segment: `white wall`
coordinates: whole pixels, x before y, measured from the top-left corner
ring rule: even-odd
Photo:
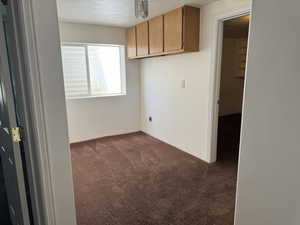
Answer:
[[[202,7],[201,12],[201,29],[200,52],[187,54],[144,59],[141,64],[141,92],[141,118],[142,130],[195,156],[207,161],[210,160],[209,142],[210,138],[209,125],[209,120],[211,112],[211,108],[209,104],[209,96],[212,92],[210,86],[212,71],[212,57],[215,46],[213,41],[216,35],[216,18],[223,14],[233,10],[250,6],[250,0],[221,0]],[[186,88],[182,90],[181,85],[182,80],[186,80]],[[148,116],[153,116],[153,123],[148,122]]]
[[[69,100],[67,102],[67,108],[69,131],[70,142],[77,142],[112,135],[134,132],[140,130],[140,85],[139,62],[138,60],[131,60],[126,62],[127,74],[127,96],[122,96],[104,97],[100,98]],[[92,25],[69,23],[61,23],[60,28],[61,38],[63,42],[99,43],[104,44],[115,44],[126,45],[126,30],[122,28],[108,27]]]
[[[299,69],[300,49],[299,40],[300,34],[299,15],[300,1],[264,0],[254,0],[251,32],[245,95],[244,115],[242,129],[241,150],[238,181],[236,220],[236,225],[300,225],[300,219],[300,181],[299,176],[300,166],[299,162],[300,156],[299,146],[300,114],[299,88],[300,80]]]

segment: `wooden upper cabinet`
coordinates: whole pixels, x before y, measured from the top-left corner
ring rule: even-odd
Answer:
[[[149,20],[149,51],[150,55],[153,54],[163,53],[164,49],[164,33],[163,26],[164,28],[163,21],[163,16],[159,16]]]
[[[137,37],[137,56],[147,56],[149,53],[149,41],[148,26],[148,22],[144,22],[140,24],[139,23],[136,27]]]
[[[171,11],[163,15],[159,16],[137,25],[135,27],[128,30],[128,58],[142,58],[162,55],[175,54],[199,51],[200,21],[200,10],[201,9],[189,6],[184,6]],[[135,39],[136,37],[136,50],[134,46]]]
[[[127,53],[129,58],[133,58],[137,56],[136,38],[136,27],[132,27],[127,30]]]
[[[165,52],[167,52],[179,50],[183,48],[183,8],[178,8],[164,15],[164,48]]]

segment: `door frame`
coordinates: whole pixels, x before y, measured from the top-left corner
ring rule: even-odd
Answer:
[[[68,139],[65,99],[56,97],[64,96],[62,69],[60,54],[60,46],[56,0],[11,0],[9,9],[14,19],[14,29],[17,30],[16,39],[19,44],[18,48],[20,55],[18,55],[21,61],[23,68],[16,81],[19,86],[22,99],[20,101],[24,106],[25,121],[27,125],[25,132],[28,143],[32,156],[26,163],[32,169],[32,177],[30,177],[30,186],[34,186],[34,203],[38,206],[33,208],[34,213],[39,217],[36,221],[36,225],[76,225],[76,217],[71,163]],[[54,81],[60,84],[55,88],[48,89],[46,84]],[[52,109],[56,109],[54,113],[48,112]]]
[[[24,8],[19,7],[23,4],[18,5],[16,1],[9,1],[7,8],[8,16],[10,16],[12,21],[11,25],[14,32],[13,41],[15,45],[13,51],[17,61],[15,70],[19,71],[14,75],[16,97],[15,101],[18,106],[17,111],[22,119],[23,131],[26,136],[23,141],[23,146],[25,154],[26,165],[32,210],[33,221],[36,225],[51,224],[56,224],[54,223],[49,223],[52,213],[54,216],[52,202],[46,201],[45,200],[51,193],[51,182],[47,154],[43,154],[44,152],[38,150],[45,148],[38,142],[37,135],[42,136],[37,133],[35,122],[32,115],[36,115],[35,109],[31,107],[30,98],[33,96],[26,90],[30,90],[33,88],[29,84],[30,81],[25,79],[28,74],[25,67],[26,62],[25,58],[34,61],[32,57],[28,57],[24,51],[22,42],[23,36],[21,25],[17,18],[23,19],[21,13]],[[32,68],[30,71],[35,72]]]
[[[209,121],[208,128],[208,138],[207,142],[209,147],[207,147],[208,151],[207,156],[209,164],[210,163],[216,162],[217,158],[217,150],[218,128],[219,100],[220,94],[221,72],[222,61],[223,39],[223,35],[224,21],[236,18],[247,15],[251,15],[252,9],[251,7],[247,7],[236,10],[231,11],[216,18],[214,28],[215,26],[215,36],[213,39],[214,43],[213,46],[214,46],[212,58],[211,72],[209,91],[210,89],[209,98],[209,105],[208,110],[209,108],[208,116],[209,114],[208,123]]]

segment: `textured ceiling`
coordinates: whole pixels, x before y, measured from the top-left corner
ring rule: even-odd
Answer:
[[[124,27],[128,27],[142,21],[142,20],[135,18],[134,13],[134,0],[57,0],[58,6],[58,13],[60,21],[84,23],[97,24]],[[177,7],[179,7],[185,4],[199,6],[217,0],[149,0],[149,16],[152,17],[166,12]]]

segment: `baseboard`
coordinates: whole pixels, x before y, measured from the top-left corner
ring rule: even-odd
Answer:
[[[140,131],[140,132],[145,134],[153,138],[158,140],[163,143],[172,147],[178,149],[178,150],[190,155],[206,163],[210,163],[208,161],[204,159],[199,156],[188,152],[170,143],[168,143],[168,142],[161,139],[150,134],[145,131]]]
[[[70,142],[71,146],[73,144],[77,144],[93,141],[106,138],[115,137],[126,135],[130,135],[135,134],[144,133],[143,131],[137,130],[139,131],[134,131],[130,132],[120,133],[111,135],[101,136],[94,138],[88,138],[83,140]]]

